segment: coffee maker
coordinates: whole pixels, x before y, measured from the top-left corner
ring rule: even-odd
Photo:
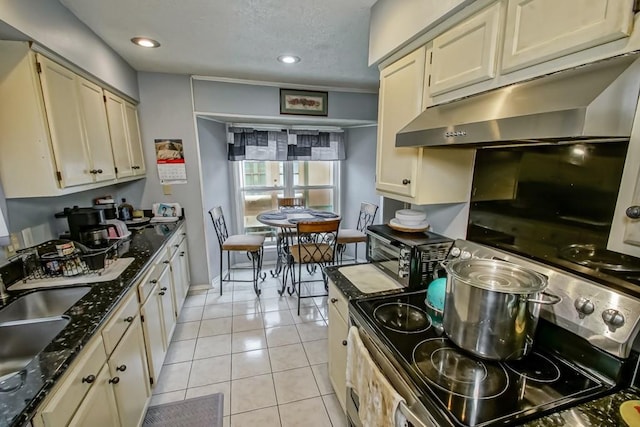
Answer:
[[[108,243],[109,233],[110,229],[115,230],[116,236],[118,232],[116,225],[106,223],[104,210],[87,207],[81,207],[75,206],[72,208],[64,208],[64,211],[55,214],[56,219],[66,217],[69,225],[69,235],[70,239],[92,247],[101,247]]]

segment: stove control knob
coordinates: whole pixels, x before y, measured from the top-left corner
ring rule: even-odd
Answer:
[[[401,269],[398,271],[398,275],[400,278],[404,278],[409,276],[409,272],[405,269]]]
[[[461,252],[460,248],[456,247],[452,247],[454,248],[451,248],[450,254],[452,257],[456,257],[460,256]]]
[[[624,316],[618,310],[612,309],[608,309],[602,312],[602,317],[604,321],[608,326],[612,333],[618,328],[624,325],[625,321]]]
[[[577,298],[574,303],[574,306],[578,313],[579,318],[583,318],[588,315],[592,314],[595,310],[595,306],[593,302],[588,299],[584,297]]]
[[[470,252],[466,251],[462,251],[460,255],[460,258],[464,260],[467,260],[472,258],[472,256]]]
[[[404,259],[409,259],[410,255],[411,255],[411,251],[403,248],[404,249],[400,249],[400,257]]]

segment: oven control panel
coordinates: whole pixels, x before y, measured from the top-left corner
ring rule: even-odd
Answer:
[[[547,292],[562,298],[559,303],[552,305],[543,305],[540,309],[541,317],[588,340],[592,344],[618,357],[628,358],[633,343],[640,331],[640,300],[614,290],[605,286],[542,263],[536,262],[511,253],[464,240],[456,240],[449,254],[449,259],[492,259],[509,262],[528,268],[546,276],[548,280]]]

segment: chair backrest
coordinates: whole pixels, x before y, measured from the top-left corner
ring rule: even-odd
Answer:
[[[221,206],[217,206],[209,210],[210,215],[216,232],[220,247],[222,247],[222,245],[227,239],[229,235],[228,231]]]
[[[362,201],[357,224],[357,229],[362,232],[365,232],[367,227],[370,225],[372,225],[378,210],[378,206],[367,202],[363,202]]]
[[[297,259],[302,263],[316,263],[324,265],[333,264],[335,259],[336,248],[340,219],[333,220],[306,222],[301,222],[297,223],[297,243],[293,250],[298,250]]]
[[[278,198],[278,208],[282,207],[303,208],[305,207],[305,201],[304,197],[285,197],[281,198]]]

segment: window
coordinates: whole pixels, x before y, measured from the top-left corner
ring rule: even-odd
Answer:
[[[307,207],[319,210],[339,212],[339,161],[238,161],[233,163],[233,169],[235,186],[236,214],[240,233],[249,233],[264,234],[267,238],[267,242],[274,242],[272,228],[258,222],[255,217],[261,212],[277,208],[277,198],[285,196],[304,196]]]

